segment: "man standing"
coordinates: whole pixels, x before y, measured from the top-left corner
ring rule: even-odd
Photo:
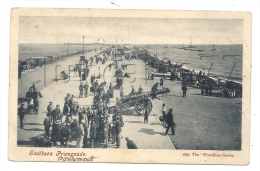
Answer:
[[[182,89],[183,93],[183,97],[186,97],[187,86],[184,84],[183,83]]]
[[[84,86],[82,82],[79,87],[80,94],[79,92],[79,98],[82,98],[83,96],[83,94]]]
[[[161,76],[160,82],[160,86],[163,87],[164,82],[164,78],[162,77]]]
[[[44,120],[43,125],[44,123],[45,133],[48,138],[49,137],[49,133],[51,125],[51,114],[47,113],[46,115],[47,115],[45,119]]]
[[[52,106],[53,102],[49,102],[49,105],[47,107],[47,113],[50,117],[51,116],[53,109],[53,104]]]
[[[87,81],[86,84],[84,86],[85,94],[85,98],[88,97],[88,92],[89,86]]]
[[[53,122],[56,120],[61,120],[62,117],[60,113],[60,105],[56,105],[56,107],[53,111],[52,113],[53,117],[52,115]]]
[[[172,108],[170,109],[169,110],[166,117],[166,123],[168,124],[165,135],[167,135],[169,129],[170,127],[172,131],[172,135],[175,135],[175,131],[174,127],[175,127],[174,117],[172,111],[173,111]]]
[[[23,121],[25,114],[24,104],[22,103],[20,107],[18,109],[18,113],[20,120],[20,128],[23,129]]]

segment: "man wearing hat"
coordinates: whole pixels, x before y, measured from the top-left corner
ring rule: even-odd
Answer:
[[[48,112],[46,115],[46,117],[43,122],[45,130],[45,133],[47,137],[49,137],[49,133],[51,125],[51,113]]]
[[[49,105],[47,107],[47,115],[48,113],[50,117],[51,116],[53,109],[53,102],[49,102]]]
[[[23,121],[25,114],[25,110],[23,102],[20,107],[18,109],[18,113],[20,120],[20,128],[23,129]]]
[[[82,82],[79,87],[79,98],[83,98],[83,94],[84,86]]]
[[[52,114],[54,115],[52,117],[53,121],[57,120],[61,120],[62,118],[60,110],[60,105],[56,105],[56,107],[53,111]]]
[[[173,128],[177,125],[175,125],[173,113],[172,114],[173,109],[172,108],[170,109],[169,110],[166,117],[166,123],[168,124],[165,135],[167,135],[169,129],[170,127],[172,131],[172,135],[175,135],[175,129]]]

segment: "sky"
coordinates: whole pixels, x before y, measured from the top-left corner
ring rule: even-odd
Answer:
[[[105,41],[108,43],[116,43],[117,38],[118,43],[133,44],[191,44],[243,44],[243,20],[235,19],[185,19],[169,18],[165,19],[161,18],[103,18],[65,17],[30,17],[22,16],[19,20],[19,43],[83,43],[83,35],[85,36],[84,43],[91,43],[99,41],[101,44]]]

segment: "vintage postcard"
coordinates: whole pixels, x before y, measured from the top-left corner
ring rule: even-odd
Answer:
[[[249,163],[250,122],[251,52],[251,14],[246,12],[186,11],[74,9],[14,8],[11,12],[10,58],[9,127],[9,159],[13,161],[95,162],[114,163],[156,163],[185,164],[228,164],[245,165]]]

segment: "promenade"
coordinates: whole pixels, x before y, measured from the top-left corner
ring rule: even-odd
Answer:
[[[31,139],[37,133],[44,135],[44,130],[43,121],[46,116],[47,111],[47,107],[50,101],[52,101],[54,108],[58,103],[63,109],[64,99],[67,93],[73,94],[75,96],[74,100],[78,102],[80,106],[89,107],[93,100],[93,95],[91,95],[86,98],[79,98],[79,93],[80,77],[78,77],[71,71],[69,81],[60,80],[56,81],[54,72],[56,67],[52,63],[52,66],[48,66],[48,87],[43,88],[43,82],[35,83],[36,87],[40,87],[43,96],[40,100],[39,114],[27,114],[24,120],[24,129],[19,129],[19,116],[17,119],[17,134],[18,146],[33,146]],[[143,124],[143,115],[138,115],[135,113],[133,107],[123,112],[124,127],[122,129],[122,136],[120,149],[127,149],[125,138],[126,136],[135,143],[139,149],[175,149],[168,136],[164,135],[165,131],[163,127],[162,127],[158,118],[161,114],[161,107],[162,101],[157,100],[153,101],[154,108],[150,115],[148,124]],[[123,86],[125,89],[125,94],[129,93],[131,88],[131,84],[133,84],[137,90],[140,84],[145,91],[150,91],[150,86],[145,84],[145,77],[143,63],[138,61],[134,61],[134,65],[129,65],[126,71],[133,73],[130,78],[124,78]],[[34,72],[42,73],[41,69],[25,73],[24,73],[18,83],[24,85],[19,88],[19,97],[22,97],[28,90],[31,85],[31,80],[38,80],[34,77],[40,77]],[[100,64],[91,66],[89,76],[86,81],[90,84],[90,78],[91,74],[97,74],[99,71],[103,76],[103,72],[108,64],[112,62],[111,57],[105,64]],[[75,56],[60,62],[55,65],[60,65],[60,68],[64,70],[70,65],[76,64],[79,60],[79,56]],[[115,71],[106,69],[104,77],[108,87],[110,81],[114,86],[115,84],[116,77],[113,77]],[[110,105],[115,105],[116,97],[119,97],[119,90],[114,90],[114,98],[109,100],[111,101]],[[77,142],[73,141],[69,143],[69,148],[75,148]],[[118,63],[120,67],[125,62],[129,64],[133,64],[133,61],[123,61]],[[111,144],[111,139],[107,148],[116,148],[115,144]],[[93,56],[93,52],[86,54],[86,58]],[[102,148],[102,144],[99,143],[95,148]],[[104,81],[103,78],[99,79],[99,83]],[[63,121],[66,120],[64,116]],[[111,119],[112,115],[108,118]],[[40,76],[41,79],[44,78]],[[26,78],[30,80],[29,82]]]

